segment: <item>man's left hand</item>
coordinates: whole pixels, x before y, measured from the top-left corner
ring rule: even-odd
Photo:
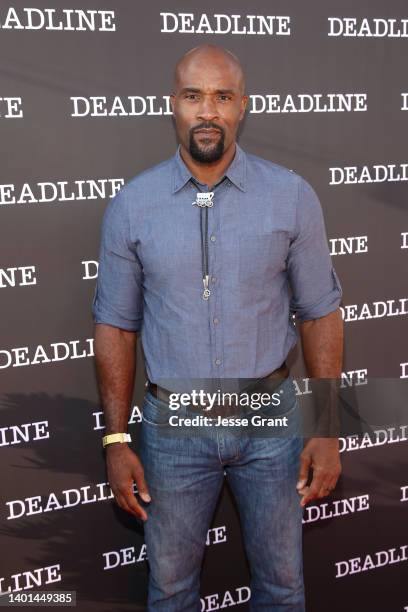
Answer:
[[[338,438],[311,438],[305,445],[300,457],[300,465],[299,480],[297,484],[297,489],[302,498],[299,505],[304,506],[313,499],[319,499],[328,495],[335,487],[341,472],[341,465],[339,451],[339,442]],[[310,467],[313,471],[313,476],[312,481],[309,486],[306,486],[308,479]]]

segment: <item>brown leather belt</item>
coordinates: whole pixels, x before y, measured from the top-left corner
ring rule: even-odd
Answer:
[[[244,392],[249,394],[253,392],[260,393],[265,393],[272,394],[289,375],[289,369],[285,361],[281,366],[266,376],[258,379],[246,379],[252,381],[239,392]],[[216,418],[218,415],[225,416],[236,414],[237,409],[243,410],[235,403],[219,403],[213,405],[207,414],[207,416]],[[169,394],[174,393],[154,383],[148,381],[147,390],[157,398],[167,403],[170,401]],[[193,411],[204,411],[206,406],[205,402],[200,402],[200,406],[189,406],[189,410]]]

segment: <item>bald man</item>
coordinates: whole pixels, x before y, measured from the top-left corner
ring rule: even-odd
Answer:
[[[105,448],[108,477],[117,505],[144,522],[149,567],[148,610],[174,612],[200,611],[199,580],[207,533],[225,477],[237,501],[251,576],[251,610],[300,612],[305,610],[302,562],[302,508],[309,500],[323,498],[334,488],[341,470],[337,437],[301,438],[298,397],[285,359],[300,337],[309,377],[337,378],[341,375],[342,353],[341,285],[330,259],[321,206],[314,190],[301,176],[282,166],[245,152],[237,143],[237,131],[247,105],[244,74],[238,59],[229,51],[206,44],[190,51],[177,63],[171,100],[179,146],[174,156],[134,177],[108,204],[103,219],[98,278],[93,304],[97,374],[106,424]],[[148,382],[143,404],[140,457],[130,448],[127,430],[136,368],[135,347],[140,331]],[[208,390],[234,390],[232,403]]]

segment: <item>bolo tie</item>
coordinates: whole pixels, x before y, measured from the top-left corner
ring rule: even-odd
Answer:
[[[196,196],[196,201],[191,204],[200,207],[200,230],[201,242],[202,264],[202,277],[204,289],[203,290],[202,297],[204,300],[208,300],[211,293],[208,286],[209,284],[208,257],[208,208],[213,206],[213,202],[214,192],[199,192]]]
[[[201,241],[202,263],[202,279],[204,288],[203,290],[202,297],[204,300],[208,300],[211,293],[209,289],[208,251],[208,208],[213,207],[214,191],[208,192],[199,191],[196,195],[196,201],[191,204],[200,207],[200,229]],[[219,185],[225,181],[227,177],[225,175],[215,186]],[[199,189],[201,189],[194,179],[191,179],[195,186]]]

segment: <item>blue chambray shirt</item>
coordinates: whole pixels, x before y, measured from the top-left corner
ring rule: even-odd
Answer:
[[[321,205],[315,192],[306,180],[292,170],[245,152],[237,143],[235,155],[222,180],[214,188],[214,206],[208,209],[208,261],[211,295],[207,301],[203,297],[200,208],[192,205],[198,191],[209,191],[209,186],[198,183],[182,160],[179,147],[173,157],[141,173],[127,183],[108,204],[103,217],[97,282],[92,307],[94,321],[131,331],[140,331],[147,375],[153,383],[175,378],[261,378],[281,365],[298,339],[293,313],[300,322],[324,316],[338,308],[342,295],[341,285],[331,262]]]

